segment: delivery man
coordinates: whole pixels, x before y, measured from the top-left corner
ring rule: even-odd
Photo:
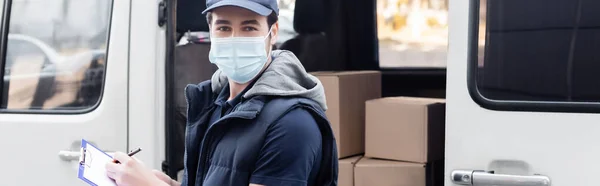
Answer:
[[[272,51],[271,46],[276,42],[279,26],[277,22],[279,9],[276,0],[207,0],[207,8],[204,12],[207,16],[211,37],[211,48],[208,59],[219,68],[210,80],[196,85],[188,85],[185,92],[188,104],[188,118],[186,130],[186,143],[184,176],[182,183],[178,183],[162,173],[144,168],[139,162],[123,153],[116,153],[114,158],[121,163],[107,163],[107,175],[116,181],[118,185],[185,185],[227,186],[266,185],[272,186],[337,185],[338,166],[336,144],[333,134],[325,115],[326,103],[323,86],[317,78],[307,73],[299,61],[292,52],[279,50]]]

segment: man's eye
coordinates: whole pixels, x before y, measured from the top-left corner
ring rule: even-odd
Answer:
[[[232,29],[228,27],[220,27],[216,29],[219,31],[229,31]]]
[[[257,31],[257,29],[253,27],[245,27],[244,26],[243,31]]]

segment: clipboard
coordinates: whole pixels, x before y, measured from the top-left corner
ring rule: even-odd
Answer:
[[[92,144],[87,142],[84,138],[82,140],[80,151],[81,155],[79,161],[79,165],[78,178],[84,181],[93,186],[116,186],[115,181],[110,178],[106,175],[106,171],[105,167],[108,162],[113,161],[113,157],[106,153],[101,150]]]

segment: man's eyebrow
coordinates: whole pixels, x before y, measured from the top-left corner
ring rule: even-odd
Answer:
[[[216,19],[215,24],[225,24],[229,25],[232,23],[230,21],[226,20],[217,20]]]
[[[256,20],[248,20],[244,21],[240,24],[243,25],[250,25],[248,24],[259,25],[260,27],[260,23]]]

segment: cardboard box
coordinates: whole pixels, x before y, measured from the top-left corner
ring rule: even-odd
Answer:
[[[366,101],[366,149],[365,156],[385,159],[424,163],[435,160],[439,160],[444,158],[445,133],[445,102],[443,99],[421,98],[399,97],[392,97]]]
[[[426,186],[426,173],[425,164],[382,160],[367,158],[363,158],[356,164],[355,171],[355,186]]]
[[[321,81],[324,87],[328,109],[326,114],[330,122],[337,142],[338,158],[343,158],[364,153],[365,147],[364,139],[365,121],[365,101],[381,97],[381,73],[377,71],[350,71],[348,72],[316,72],[312,73]]]
[[[356,163],[363,157],[361,156],[353,156],[355,157],[351,157],[339,160],[338,183],[339,186],[354,186],[354,170]]]

